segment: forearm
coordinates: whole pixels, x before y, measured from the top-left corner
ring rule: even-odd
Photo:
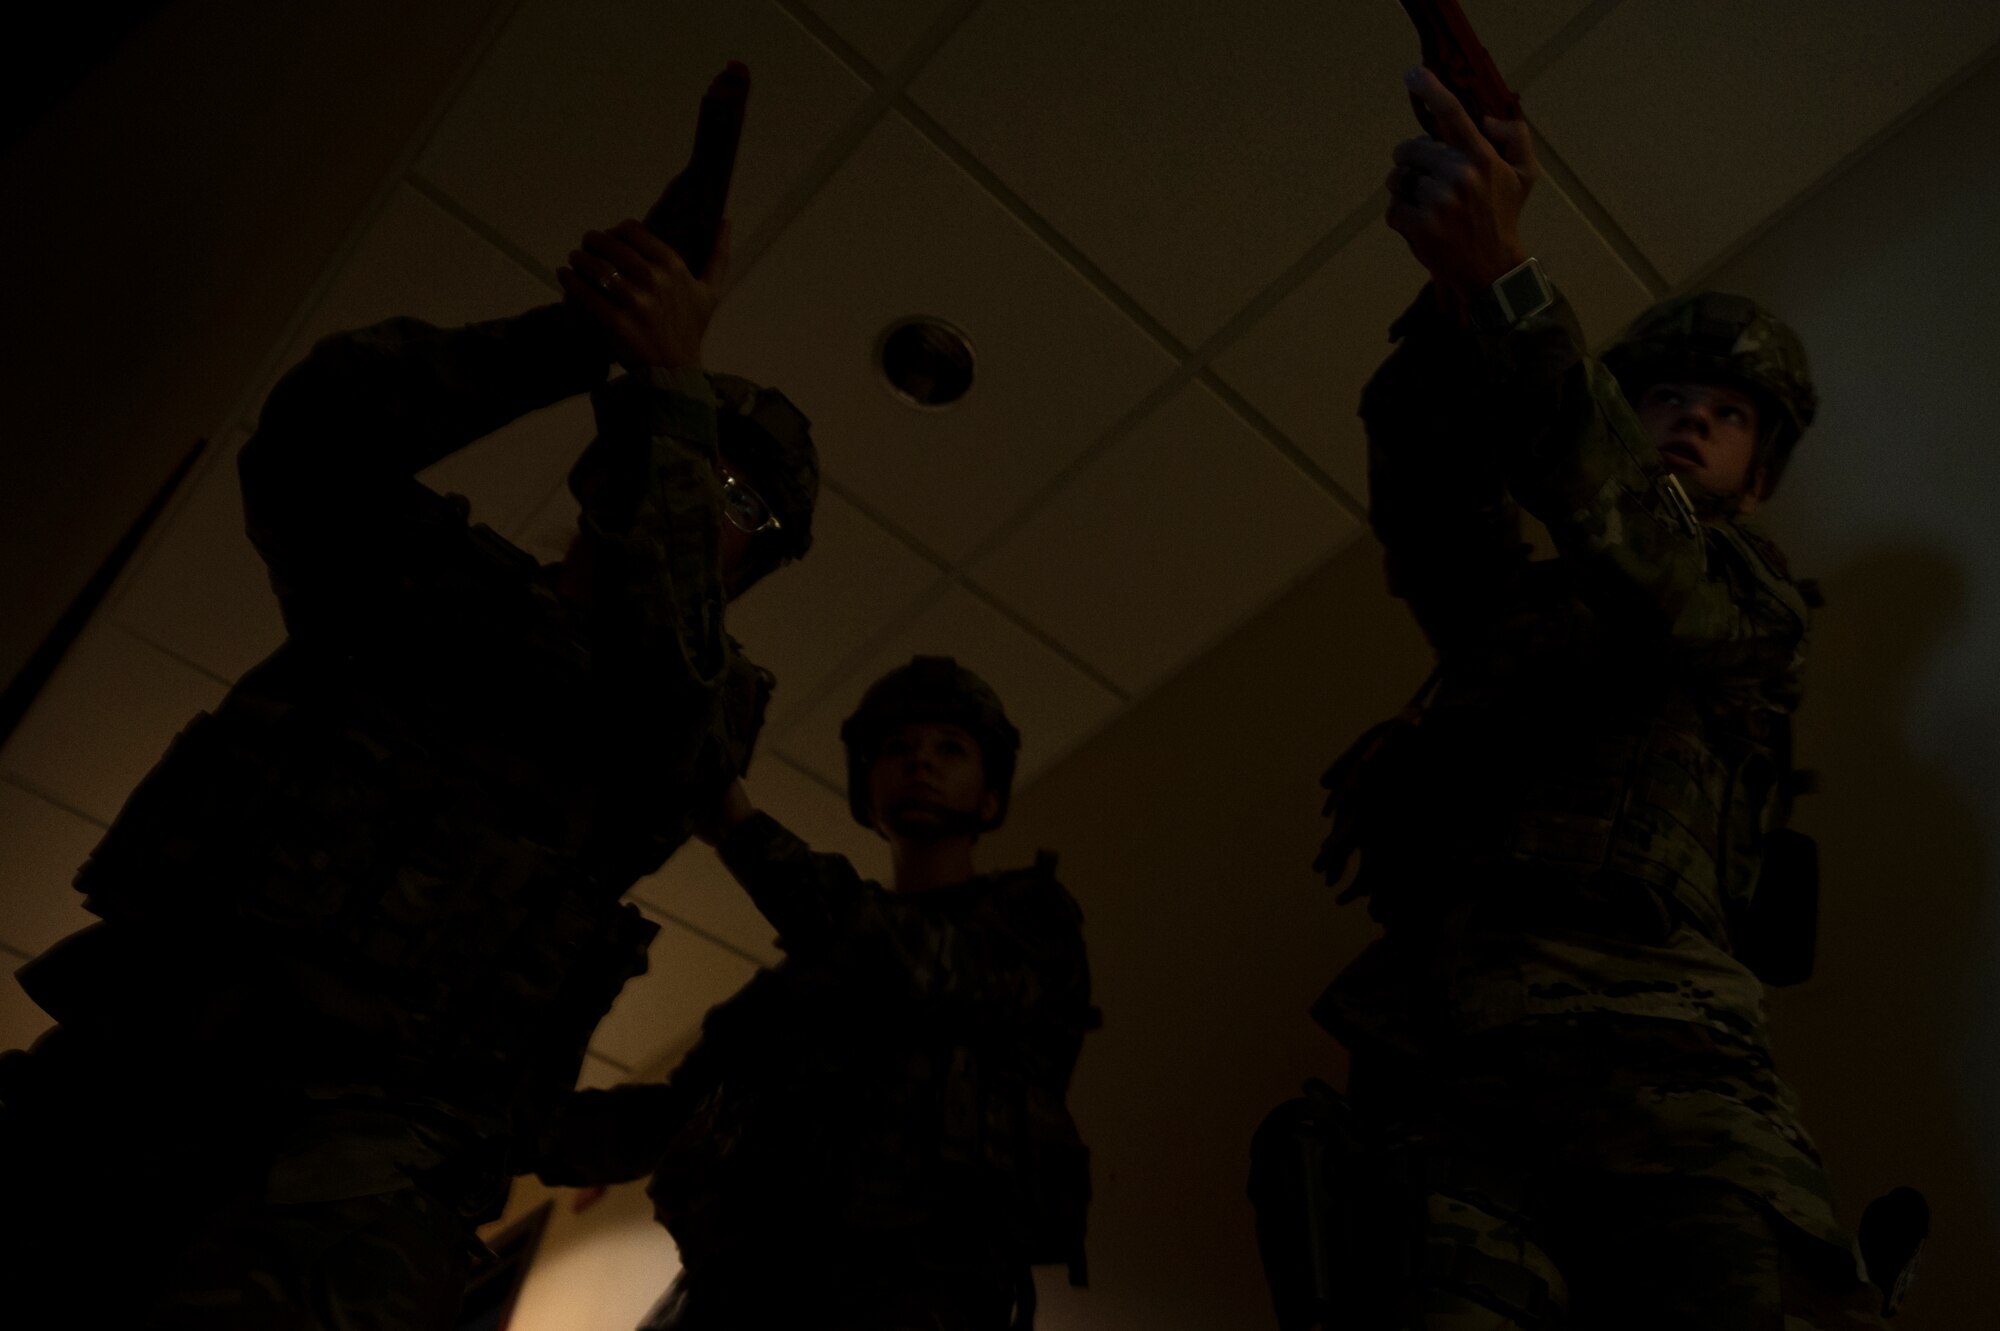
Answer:
[[[589,390],[603,378],[607,362],[601,339],[561,305],[549,305],[509,318],[444,329],[407,317],[327,337],[274,388],[242,460],[247,485],[270,487],[295,483],[308,492],[411,475],[531,410]]]
[[[670,1082],[574,1092],[559,1111],[528,1168],[546,1183],[557,1186],[593,1186],[627,1181],[651,1174],[683,1118],[682,1096]]]
[[[571,487],[580,502],[580,556],[596,652],[608,669],[619,658],[645,672],[663,671],[713,689],[720,686],[727,663],[720,547],[721,489],[717,473],[716,400],[702,371],[693,368],[627,374],[592,393],[599,432],[571,474]]]
[[[736,823],[716,846],[724,863],[789,948],[807,946],[833,936],[851,916],[865,888],[844,857],[817,854],[769,815],[754,811]]]
[[[1503,599],[1525,557],[1517,508],[1506,490],[1501,459],[1479,406],[1480,349],[1473,336],[1440,314],[1429,287],[1391,329],[1399,345],[1365,388],[1360,411],[1368,435],[1371,526],[1384,547],[1390,591],[1407,600],[1440,648],[1452,634],[1479,620]]]

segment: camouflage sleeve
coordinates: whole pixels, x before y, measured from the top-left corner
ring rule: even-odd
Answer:
[[[278,382],[264,405],[257,430],[238,458],[247,513],[262,550],[275,564],[312,556],[319,541],[362,541],[378,511],[409,495],[415,473],[529,411],[586,391],[604,378],[607,363],[603,350],[581,335],[562,306],[552,304],[509,318],[445,330],[408,317],[326,337]]]
[[[1406,600],[1434,646],[1442,651],[1492,617],[1505,602],[1526,558],[1517,508],[1507,492],[1500,462],[1470,395],[1450,390],[1477,377],[1479,362],[1476,340],[1438,313],[1428,287],[1389,330],[1399,345],[1365,388],[1360,409],[1368,440],[1370,523],[1383,548],[1391,593]]]
[[[663,668],[719,689],[730,657],[723,616],[725,600],[720,561],[721,486],[717,471],[716,398],[702,370],[675,370],[651,369],[622,376],[592,393],[599,432],[572,472],[571,485],[581,504],[580,538],[588,549],[583,565],[590,580],[590,614],[596,659],[627,661],[650,675]]]
[[[685,1114],[684,1098],[671,1083],[647,1083],[573,1092],[554,1116],[527,1169],[552,1186],[590,1186],[623,1182],[649,1175],[666,1149]]]
[[[562,306],[547,306],[517,317],[448,330],[403,318],[323,339],[275,388],[239,461],[249,531],[270,568],[294,633],[305,615],[341,634],[386,621],[368,610],[371,596],[408,602],[455,592],[449,578],[432,587],[424,572],[451,558],[445,550],[464,535],[464,517],[416,480],[414,473],[522,414],[591,389],[599,431],[571,479],[583,507],[579,534],[590,591],[588,626],[593,659],[617,688],[621,666],[637,698],[661,675],[718,688],[729,657],[723,632],[715,400],[707,379],[698,369],[642,371],[604,385],[604,353],[576,330]]]
[[[777,929],[781,945],[789,952],[825,942],[853,928],[857,914],[866,910],[870,888],[844,856],[817,853],[767,814],[758,812],[731,830],[716,847],[721,859],[764,916]]]
[[[1796,675],[1808,622],[1804,601],[1766,542],[1748,540],[1732,521],[1701,523],[1640,425],[1613,375],[1585,351],[1583,336],[1565,301],[1505,334],[1480,338],[1488,429],[1505,466],[1509,489],[1526,509],[1546,523],[1577,592],[1605,622],[1639,639],[1676,649],[1694,669],[1722,681],[1755,685]]]
[[[1056,1027],[1078,1036],[1095,1022],[1079,907],[1051,874],[1041,869],[1002,877],[981,909],[968,919],[937,919],[928,911],[897,909],[842,856],[817,853],[767,815],[760,812],[733,829],[717,848],[725,864],[778,932],[787,951],[838,938],[857,945],[853,955],[894,970],[896,984],[925,999],[964,1006],[976,1021]]]

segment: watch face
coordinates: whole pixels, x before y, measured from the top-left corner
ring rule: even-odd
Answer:
[[[1553,296],[1536,260],[1531,258],[1498,280],[1492,289],[1504,319],[1510,325],[1541,311],[1553,303]]]

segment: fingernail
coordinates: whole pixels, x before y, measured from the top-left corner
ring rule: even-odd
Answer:
[[[1404,78],[1406,85],[1415,85],[1421,82],[1424,68],[1421,64],[1410,68],[1405,71]]]

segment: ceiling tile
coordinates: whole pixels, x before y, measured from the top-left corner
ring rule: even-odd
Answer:
[[[155,765],[172,739],[200,711],[216,707],[226,691],[222,684],[101,620],[83,633],[0,754],[0,770],[106,824],[116,816],[133,787]]]
[[[579,506],[564,482],[552,487],[540,505],[509,535],[512,542],[544,563],[560,562],[578,532]]]
[[[575,1089],[603,1089],[621,1084],[632,1079],[632,1073],[612,1061],[593,1053],[587,1053]]]
[[[694,841],[677,853],[660,872],[636,884],[631,893],[651,907],[772,964],[779,956],[774,930],[710,848]],[[842,798],[774,753],[762,753],[754,762],[746,784],[751,800],[819,852],[845,855],[864,877],[880,879],[888,865],[883,842],[854,823]]]
[[[1564,25],[1591,6],[1594,0],[1464,0],[1463,8],[1479,38],[1503,70],[1511,74],[1519,65],[1559,32]],[[1418,58],[1414,46],[1408,63],[1415,64]]]
[[[399,316],[416,317],[443,328],[514,314],[556,299],[555,292],[413,188],[404,185],[395,192],[341,268],[281,360],[286,369],[300,361],[321,337]],[[565,474],[593,433],[588,399],[580,396],[523,417],[422,472],[420,477],[438,491],[462,493],[472,504],[473,518],[503,532],[518,528]]]
[[[734,994],[756,971],[754,964],[668,920],[664,922],[650,949],[648,972],[627,982],[611,1010],[597,1028],[591,1043],[598,1052],[635,1070],[645,1069],[673,1048],[690,1042],[709,1008]]]
[[[1366,497],[1365,441],[1357,412],[1362,388],[1391,350],[1387,328],[1419,292],[1426,276],[1398,235],[1379,223],[1368,226],[1217,359],[1213,368],[1358,499]],[[1524,237],[1570,300],[1594,345],[1600,344],[1647,304],[1647,290],[1606,246],[1553,182],[1544,181],[1532,195],[1522,223]]]
[[[472,521],[485,524],[504,534],[521,528],[548,494],[565,483],[570,468],[596,432],[589,397],[579,396],[526,415],[419,473],[419,479],[437,492],[462,494],[472,505]]]
[[[952,656],[993,686],[1023,738],[1017,787],[1023,785],[1094,732],[1120,708],[1121,700],[975,595],[955,586],[863,668],[855,672],[776,738],[775,750],[839,790],[845,788],[845,758],[837,733],[843,720],[853,712],[868,684],[919,654]]]
[[[348,255],[285,352],[280,364],[287,368],[302,359],[318,339],[333,332],[364,327],[395,316],[413,316],[443,327],[504,316],[556,300],[560,295],[413,188],[405,184],[394,191],[353,250]]]
[[[861,827],[853,818],[844,794],[837,793],[798,767],[773,754],[754,765],[745,785],[754,803],[819,852],[844,855],[864,878],[885,882],[889,872],[889,856],[886,844],[874,831]]]
[[[1602,347],[1652,301],[1646,284],[1627,267],[1554,181],[1545,179],[1536,186],[1522,218],[1522,236],[1572,305],[1591,347]]]
[[[247,536],[235,458],[245,437],[239,430],[209,457],[185,503],[173,510],[164,530],[110,609],[117,622],[224,678],[234,680],[284,642],[285,629],[265,565]]]
[[[880,70],[888,71],[914,43],[950,10],[962,7],[953,0],[806,0],[805,7],[815,12]]]
[[[26,995],[12,974],[0,975],[0,1051],[27,1048],[42,1034],[56,1023]]]
[[[1360,533],[1360,526],[1331,496],[1256,434],[1206,387],[1192,383],[1087,467],[1043,509],[968,574],[995,597],[1018,610],[1133,695],[1145,693]]]
[[[1876,0],[1627,0],[1549,68],[1533,87],[1531,113],[1571,165],[1671,283],[1682,280],[1790,200],[2000,36],[2000,8],[1986,0],[1913,0],[1892,6]]]
[[[775,932],[711,849],[698,841],[690,841],[658,872],[636,883],[630,893],[650,910],[771,965],[781,956],[775,944]]]
[[[1384,225],[1370,224],[1215,360],[1212,368],[1359,500],[1366,501],[1366,456],[1360,423],[1356,415],[1362,387],[1391,349],[1387,328],[1419,292],[1426,277],[1399,237]]]
[[[706,345],[711,363],[782,387],[812,420],[828,471],[862,500],[946,559],[960,558],[1162,378],[1172,365],[1160,350],[903,120],[891,116],[878,127],[719,310]],[[872,364],[877,339],[895,321],[914,314],[941,317],[964,331],[976,355],[975,381],[966,397],[942,412],[912,409],[893,397]]]
[[[103,834],[101,828],[6,781],[0,781],[0,943],[27,954],[34,955],[95,920],[71,886],[74,875]]]
[[[996,0],[975,11],[913,85],[912,97],[1184,342],[1199,343],[1373,191],[1385,173],[1383,154],[1405,131],[1409,110],[1398,72],[1416,60],[1418,43],[1397,7],[1326,4],[1321,0],[1270,0],[1250,7],[1197,0],[1109,0],[1082,6],[1063,0]]]
[[[512,18],[420,156],[419,174],[553,269],[586,230],[644,213],[689,155],[699,97],[727,60],[741,60],[750,67],[753,88],[730,198],[737,236],[750,237],[865,99],[866,86],[771,0],[714,0],[666,5],[640,0],[526,0]]]
[[[812,547],[805,559],[766,578],[728,609],[729,627],[750,657],[776,674],[778,681],[768,720],[780,725],[840,663],[909,608],[918,596],[944,574],[835,493],[822,488],[814,513]]]

